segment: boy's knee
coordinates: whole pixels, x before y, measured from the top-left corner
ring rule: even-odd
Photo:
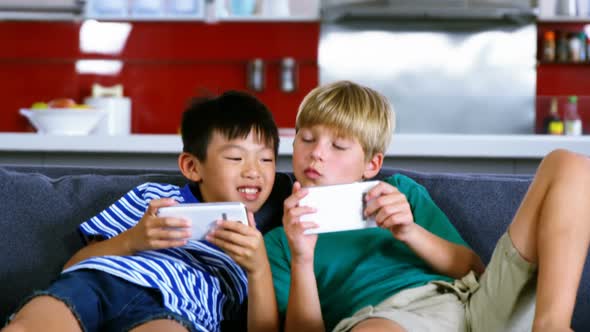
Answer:
[[[562,149],[557,149],[550,152],[543,160],[542,164],[545,168],[550,170],[552,174],[561,179],[568,178],[574,178],[578,181],[590,181],[590,158],[568,150]]]
[[[18,320],[15,320],[1,330],[1,332],[26,332],[28,331],[25,325],[23,324]]]

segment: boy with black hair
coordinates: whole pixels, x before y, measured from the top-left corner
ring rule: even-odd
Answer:
[[[80,231],[89,240],[88,245],[80,250],[67,262],[61,275],[48,289],[32,295],[11,319],[4,331],[219,331],[222,320],[236,320],[246,315],[248,331],[274,331],[278,329],[278,317],[270,269],[261,232],[257,228],[253,213],[259,211],[271,193],[275,179],[275,164],[279,143],[278,130],[271,114],[265,106],[253,96],[238,92],[227,92],[216,98],[199,98],[184,112],[181,127],[184,150],[178,157],[179,170],[191,182],[183,187],[168,184],[146,183],[137,187],[94,217],[80,225]],[[185,203],[218,202],[235,201],[244,203],[248,211],[248,225],[231,221],[222,221],[201,241],[190,241],[190,222],[183,219],[157,216],[158,208]]]

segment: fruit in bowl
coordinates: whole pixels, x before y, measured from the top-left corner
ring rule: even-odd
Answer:
[[[47,103],[39,102],[34,103],[29,109],[21,109],[20,114],[28,118],[29,121],[37,131],[38,133],[56,135],[88,135],[98,124],[101,119],[106,115],[106,111],[89,108],[87,105],[80,104],[76,104],[73,100],[64,98],[55,99]],[[58,107],[68,105],[67,107]]]
[[[77,104],[73,99],[69,98],[58,98],[52,100],[47,103],[48,108],[74,108]]]
[[[44,102],[36,102],[31,105],[31,109],[44,109],[48,108],[48,104]]]

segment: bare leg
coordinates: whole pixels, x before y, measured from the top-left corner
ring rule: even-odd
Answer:
[[[377,318],[372,318],[365,320],[354,326],[351,330],[351,332],[405,332],[404,328],[392,321],[387,319]]]
[[[551,153],[543,160],[529,189],[509,228],[509,233],[516,248],[525,259],[538,264],[537,299],[533,330],[569,330],[578,288],[590,241],[590,159],[561,149]]]
[[[80,332],[81,329],[77,320],[74,315],[64,303],[50,296],[40,296],[33,299],[24,306],[16,315],[9,325],[2,330],[4,332],[39,331],[45,331]]]
[[[162,331],[173,332],[189,332],[186,328],[176,321],[168,319],[157,319],[159,320],[154,320],[141,325],[129,331],[132,332],[158,332]]]

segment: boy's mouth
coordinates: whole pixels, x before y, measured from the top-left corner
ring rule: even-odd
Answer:
[[[256,186],[242,186],[237,188],[240,195],[244,200],[248,201],[252,201],[257,199],[261,190],[261,188]]]
[[[316,179],[322,176],[321,175],[315,168],[309,167],[304,170],[304,175],[310,179]]]

